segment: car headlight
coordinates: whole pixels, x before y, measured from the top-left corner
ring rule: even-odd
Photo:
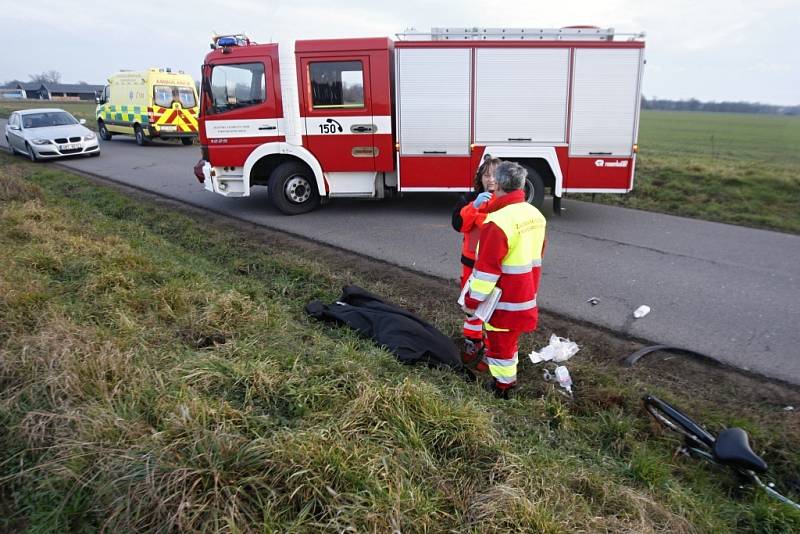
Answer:
[[[33,144],[38,145],[44,145],[51,144],[51,141],[46,139],[33,139],[32,142]]]
[[[86,140],[94,140],[96,137],[97,136],[93,133],[89,133],[83,138]]]

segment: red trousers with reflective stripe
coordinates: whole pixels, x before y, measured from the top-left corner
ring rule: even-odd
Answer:
[[[518,352],[518,341],[522,331],[518,330],[514,330],[503,332],[486,330],[487,344],[487,349],[485,354],[487,357],[502,360],[512,360]],[[498,382],[496,384],[498,388],[503,389],[509,388],[515,385],[516,381],[507,384]]]
[[[463,335],[465,338],[478,341],[483,339],[483,321],[477,318],[469,318],[468,315],[465,319],[463,326]],[[472,273],[472,268],[462,264],[461,287],[462,289]]]

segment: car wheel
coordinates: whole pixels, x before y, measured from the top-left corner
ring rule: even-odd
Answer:
[[[194,138],[188,138],[184,137],[180,139],[183,145],[188,146],[193,145],[194,140],[192,139]]]
[[[136,124],[134,127],[135,138],[138,145],[140,146],[144,146],[149,143],[149,138],[145,135],[143,130],[140,125]]]
[[[111,140],[112,136],[111,132],[107,128],[103,121],[98,121],[98,129],[99,135],[102,140],[107,141]]]
[[[27,155],[30,160],[30,161],[35,162],[34,163],[39,161],[39,159],[29,143],[26,143]]]
[[[523,166],[527,171],[528,175],[526,181],[524,190],[525,192],[525,200],[538,209],[541,209],[544,201],[545,191],[544,181],[538,172],[531,167],[526,165]]]
[[[317,190],[316,181],[312,172],[307,166],[297,162],[286,162],[276,167],[270,177],[268,186],[270,202],[284,214],[293,215],[309,212],[318,207],[320,203],[320,196]]]

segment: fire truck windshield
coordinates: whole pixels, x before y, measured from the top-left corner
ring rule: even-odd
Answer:
[[[213,66],[211,73],[210,91],[211,95],[211,106],[208,113],[222,113],[234,109],[260,104],[267,100],[264,70],[263,63],[244,63],[242,64],[225,64]]]

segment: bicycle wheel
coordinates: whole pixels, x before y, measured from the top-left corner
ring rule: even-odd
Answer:
[[[657,422],[669,429],[684,436],[690,446],[712,451],[715,441],[715,437],[684,413],[678,409],[664,401],[652,395],[644,395],[643,400],[644,406]]]

